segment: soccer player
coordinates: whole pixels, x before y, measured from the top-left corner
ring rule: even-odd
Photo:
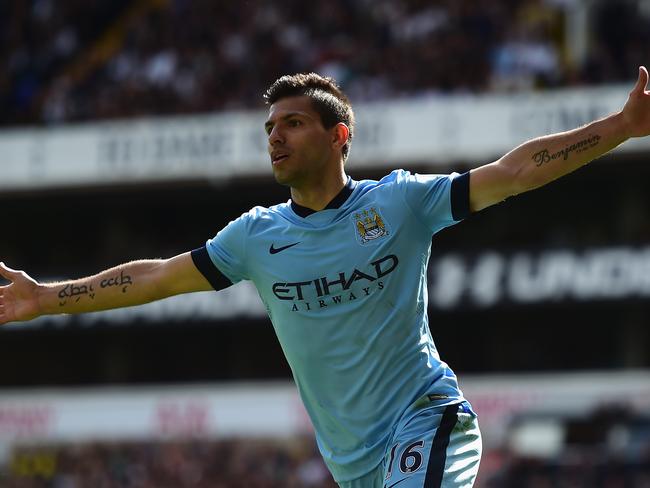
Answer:
[[[242,280],[252,280],[262,298],[293,373],[297,388],[313,423],[320,452],[341,488],[377,488],[470,487],[477,475],[481,453],[481,440],[476,415],[460,390],[454,373],[439,357],[428,326],[426,271],[433,234],[477,211],[567,174],[631,138],[650,135],[650,92],[646,91],[648,71],[640,66],[638,80],[621,111],[577,129],[530,140],[494,162],[462,174],[420,175],[397,169],[379,181],[350,179],[344,169],[354,131],[354,115],[349,101],[333,80],[309,73],[280,77],[264,94],[270,108],[265,125],[272,168],[276,181],[290,188],[291,200],[269,208],[255,207],[227,225],[198,249],[165,260],[144,260],[127,263],[83,279],[43,285],[23,272],[0,265],[0,274],[11,283],[0,288],[0,323],[28,320],[44,314],[77,313],[135,305],[183,293],[224,288]]]

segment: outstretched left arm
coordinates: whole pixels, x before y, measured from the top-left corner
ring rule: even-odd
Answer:
[[[495,162],[470,170],[470,211],[477,211],[504,200],[508,197],[542,186],[562,176],[571,172],[606,153],[630,138],[650,135],[650,92],[646,90],[649,76],[646,67],[640,67],[638,81],[632,90],[626,103],[621,111],[577,129],[561,133],[549,135],[528,141],[514,149]]]

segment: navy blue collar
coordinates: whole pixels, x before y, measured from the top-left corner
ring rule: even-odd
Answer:
[[[323,210],[330,209],[338,209],[349,197],[358,183],[348,176],[348,180],[345,186],[341,190],[328,204]],[[291,200],[291,208],[297,215],[304,218],[318,211],[300,205]]]

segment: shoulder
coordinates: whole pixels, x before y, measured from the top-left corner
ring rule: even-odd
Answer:
[[[249,232],[274,225],[279,219],[283,219],[289,207],[289,203],[284,203],[268,207],[256,206],[245,212],[236,219],[232,221],[229,225],[244,226]]]
[[[284,214],[289,206],[289,203],[284,203],[276,205],[270,207],[256,206],[241,214],[236,220],[242,220],[247,222],[260,221],[276,218]]]
[[[409,193],[417,193],[422,191],[431,192],[448,191],[452,185],[461,175],[455,172],[447,174],[427,174],[413,173],[407,170],[401,169],[395,169],[379,180],[361,180],[357,183],[361,194],[374,190],[395,191]]]
[[[359,183],[366,183],[373,184],[376,186],[383,186],[390,185],[402,182],[408,179],[412,175],[409,171],[402,169],[394,169],[388,174],[383,177],[379,180],[363,180]]]
[[[359,181],[359,186],[362,191],[367,191],[376,189],[409,191],[411,188],[418,187],[444,184],[446,182],[450,182],[459,175],[457,173],[447,174],[425,174],[413,173],[407,170],[401,169],[395,169],[379,180],[363,180]]]
[[[402,169],[396,169],[378,180],[365,179],[357,181],[359,190],[364,191],[379,189],[388,189],[407,181],[411,174],[410,172]]]
[[[414,183],[426,183],[447,181],[451,181],[460,175],[458,173],[440,174],[429,174],[413,173],[407,170],[401,169],[396,169],[380,180],[380,183],[385,181],[385,183],[402,185]]]
[[[402,199],[407,187],[412,174],[408,171],[401,169],[396,169],[378,180],[366,179],[358,181],[355,191],[355,198],[350,200],[353,202],[361,198],[368,197],[376,199],[380,199],[385,202],[395,199]]]
[[[379,180],[363,180],[359,181],[360,186],[374,187],[404,185],[420,182],[423,180],[429,181],[434,180],[438,180],[453,179],[458,173],[446,174],[426,174],[412,173],[411,171],[403,169],[395,169],[383,177]]]

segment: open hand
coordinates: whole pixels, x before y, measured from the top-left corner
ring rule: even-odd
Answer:
[[[0,262],[0,276],[10,281],[10,285],[0,286],[0,325],[14,321],[23,321],[32,319],[39,315],[38,291],[39,284],[24,272],[9,268]]]
[[[639,76],[636,84],[632,90],[623,109],[623,116],[626,123],[628,135],[630,137],[640,137],[650,135],[650,91],[646,90],[648,83],[649,75],[645,66],[639,66]]]

